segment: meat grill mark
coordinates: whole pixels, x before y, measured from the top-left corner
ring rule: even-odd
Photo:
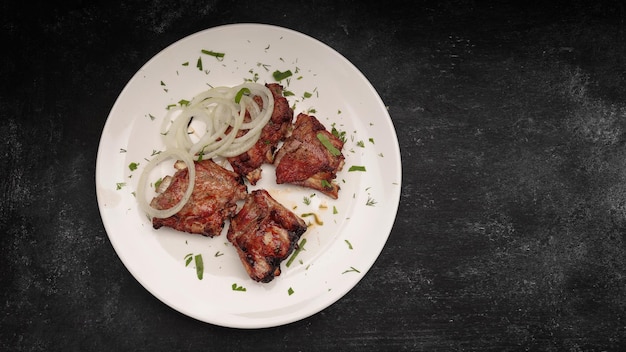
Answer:
[[[292,212],[279,203],[265,190],[260,189],[250,193],[246,199],[242,208],[231,220],[227,238],[234,246],[247,273],[255,281],[266,283],[271,281],[281,274],[280,264],[294,251],[300,238],[307,228],[306,223]]]
[[[235,214],[237,206],[236,202],[245,198],[247,194],[247,188],[239,175],[220,166],[210,159],[194,162],[196,171],[195,186],[190,199],[179,212],[168,218],[153,218],[152,222],[155,230],[165,226],[181,231],[212,237],[220,235],[226,220]],[[184,163],[176,162],[177,172],[171,177],[171,182],[165,191],[157,195],[151,202],[151,206],[157,209],[167,209],[178,203],[182,198],[189,184],[188,171]]]

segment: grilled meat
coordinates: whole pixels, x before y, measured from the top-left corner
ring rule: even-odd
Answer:
[[[281,262],[287,258],[294,250],[300,237],[307,229],[305,222],[270,196],[266,190],[255,190],[248,195],[242,208],[231,220],[227,238],[235,247],[246,271],[253,280],[266,283],[272,281],[274,277],[279,276],[281,272],[280,268]]]
[[[293,111],[290,107],[286,98],[282,96],[283,87],[275,83],[265,85],[270,89],[274,99],[274,109],[270,121],[263,128],[259,139],[253,147],[246,152],[234,157],[227,158],[236,173],[245,177],[253,186],[261,177],[261,170],[260,166],[264,163],[272,163],[274,158],[274,153],[279,142],[285,139],[288,130],[293,119]],[[253,98],[262,109],[262,100],[257,97]],[[240,132],[245,133],[245,131]]]
[[[241,177],[233,172],[223,168],[211,160],[203,160],[195,163],[196,174],[195,179],[195,186],[191,197],[185,206],[176,214],[167,218],[153,218],[152,222],[155,229],[165,226],[181,231],[199,234],[212,237],[220,235],[226,219],[232,217],[236,211],[236,202],[245,198],[247,194],[247,189]],[[157,209],[167,209],[177,204],[182,198],[189,184],[187,166],[182,162],[177,162],[174,166],[178,169],[173,176],[168,187],[151,201],[151,206]]]
[[[339,186],[333,181],[336,177],[336,173],[341,170],[344,164],[344,157],[341,151],[343,147],[343,142],[327,130],[315,117],[301,113],[297,117],[292,134],[286,139],[282,147],[276,154],[274,162],[276,166],[276,183],[281,184],[286,183],[298,185],[318,190],[334,199],[338,197]],[[334,153],[327,147],[320,140],[324,140],[335,148]]]

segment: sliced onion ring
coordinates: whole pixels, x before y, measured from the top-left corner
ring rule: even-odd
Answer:
[[[224,157],[230,157],[238,155],[252,147],[259,140],[263,127],[270,121],[274,107],[274,101],[272,93],[267,86],[257,83],[248,82],[232,87],[215,87],[196,95],[186,106],[172,108],[166,116],[161,129],[167,149],[174,148],[187,149],[194,159],[199,154],[203,154],[203,158]],[[201,135],[200,140],[194,143],[189,139],[188,126],[193,117],[205,123],[206,129]],[[250,92],[250,96],[241,96],[239,103],[235,103],[235,97],[243,88]],[[258,96],[263,102],[262,110],[251,96]],[[247,110],[250,114],[251,121],[246,122],[242,121]],[[240,130],[247,131],[241,136],[237,135]],[[179,116],[173,116],[176,111]],[[230,129],[226,135],[226,128]]]
[[[182,149],[176,148],[172,148],[158,154],[145,166],[138,182],[136,195],[140,207],[146,214],[152,218],[166,218],[172,216],[180,211],[189,200],[193,191],[195,184],[195,165],[193,160],[188,152]],[[184,162],[187,165],[189,181],[188,186],[181,200],[175,206],[168,209],[161,210],[153,208],[147,200],[146,195],[147,180],[152,170],[162,162],[174,157]]]
[[[247,82],[234,87],[215,87],[196,95],[187,106],[173,107],[169,109],[161,126],[161,132],[166,149],[152,159],[144,168],[139,179],[136,194],[140,208],[151,218],[167,218],[179,212],[189,200],[195,185],[195,168],[194,159],[201,157],[208,159],[216,157],[234,157],[250,149],[259,140],[263,127],[270,121],[274,108],[274,98],[269,88],[259,83]],[[189,184],[181,201],[173,207],[164,210],[154,209],[146,198],[146,192],[149,174],[157,165],[166,160],[174,157],[184,162],[188,168]],[[205,123],[206,128],[196,143],[191,141],[188,131],[188,127],[193,117]],[[235,103],[235,97],[240,90],[245,88],[249,91],[250,96],[242,95],[239,103]],[[257,96],[262,99],[262,108],[254,101],[253,96]],[[250,115],[251,121],[244,122],[244,117],[247,110]],[[241,136],[236,136],[241,129],[247,131]]]

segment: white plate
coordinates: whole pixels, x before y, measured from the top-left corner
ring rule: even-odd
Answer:
[[[128,83],[113,106],[101,136],[96,167],[96,192],[103,222],[114,249],[133,276],[153,295],[179,312],[202,321],[226,327],[247,328],[272,327],[300,320],[319,312],[338,300],[359,282],[377,259],[389,236],[398,208],[401,184],[401,160],[396,134],[386,107],[368,80],[345,58],[328,46],[310,37],[288,29],[261,24],[238,24],[212,28],[189,36],[169,46],[144,65]],[[308,239],[304,248],[288,268],[283,261],[282,274],[268,284],[256,283],[247,276],[233,246],[227,242],[225,234],[212,238],[176,232],[165,228],[154,230],[148,218],[139,211],[134,193],[141,169],[154,150],[161,150],[159,127],[167,106],[192,97],[210,86],[234,86],[257,76],[259,83],[274,82],[272,74],[274,70],[294,72],[292,79],[280,83],[296,95],[287,97],[296,112],[311,111],[329,129],[333,126],[347,134],[344,152],[346,164],[337,179],[341,186],[338,200],[333,200],[315,191],[302,188],[276,185],[272,166],[263,166],[263,180],[256,186],[247,189],[264,188],[275,198],[297,214],[317,213],[324,225],[312,224],[302,238]],[[199,281],[193,262],[185,266],[185,256],[190,253],[201,254],[204,262],[204,277]],[[201,53],[202,49],[226,54],[221,60]],[[351,166],[364,166],[366,171],[349,171]],[[139,163],[139,168],[132,172],[129,167],[130,163]],[[233,284],[246,290],[233,290]],[[305,221],[314,222],[310,216]]]

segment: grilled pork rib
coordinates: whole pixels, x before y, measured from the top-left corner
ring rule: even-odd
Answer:
[[[264,163],[272,164],[274,157],[274,153],[279,142],[285,139],[288,130],[293,119],[293,110],[291,109],[287,100],[283,95],[283,87],[277,83],[266,84],[272,94],[274,99],[274,109],[270,121],[263,128],[259,139],[251,149],[235,157],[227,158],[236,173],[245,177],[253,186],[261,177],[261,165]],[[257,97],[253,98],[262,109],[262,100]],[[245,133],[245,131],[240,132]]]
[[[300,113],[297,117],[292,134],[286,139],[282,147],[276,154],[274,162],[276,166],[276,183],[281,184],[286,183],[298,185],[318,190],[334,199],[338,197],[339,186],[332,181],[336,178],[336,173],[341,170],[344,164],[344,155],[340,152],[343,147],[343,142],[327,130],[315,117]],[[320,137],[328,141],[339,153],[335,155],[321,142]]]
[[[167,218],[153,218],[152,222],[155,230],[165,226],[180,231],[199,234],[212,237],[220,235],[226,219],[232,217],[236,211],[236,202],[245,198],[247,194],[247,189],[241,177],[233,172],[223,168],[211,160],[203,160],[194,163],[196,172],[194,190],[187,204],[176,214]],[[168,187],[151,201],[151,206],[157,209],[168,209],[177,204],[182,198],[188,186],[188,171],[186,165],[182,162],[177,162],[174,166],[178,169],[172,177]]]
[[[280,266],[282,261],[286,259],[294,250],[300,237],[307,229],[305,222],[270,196],[266,190],[255,190],[248,195],[242,208],[231,220],[227,238],[235,247],[246,271],[254,281],[266,283],[271,281],[281,273]]]

